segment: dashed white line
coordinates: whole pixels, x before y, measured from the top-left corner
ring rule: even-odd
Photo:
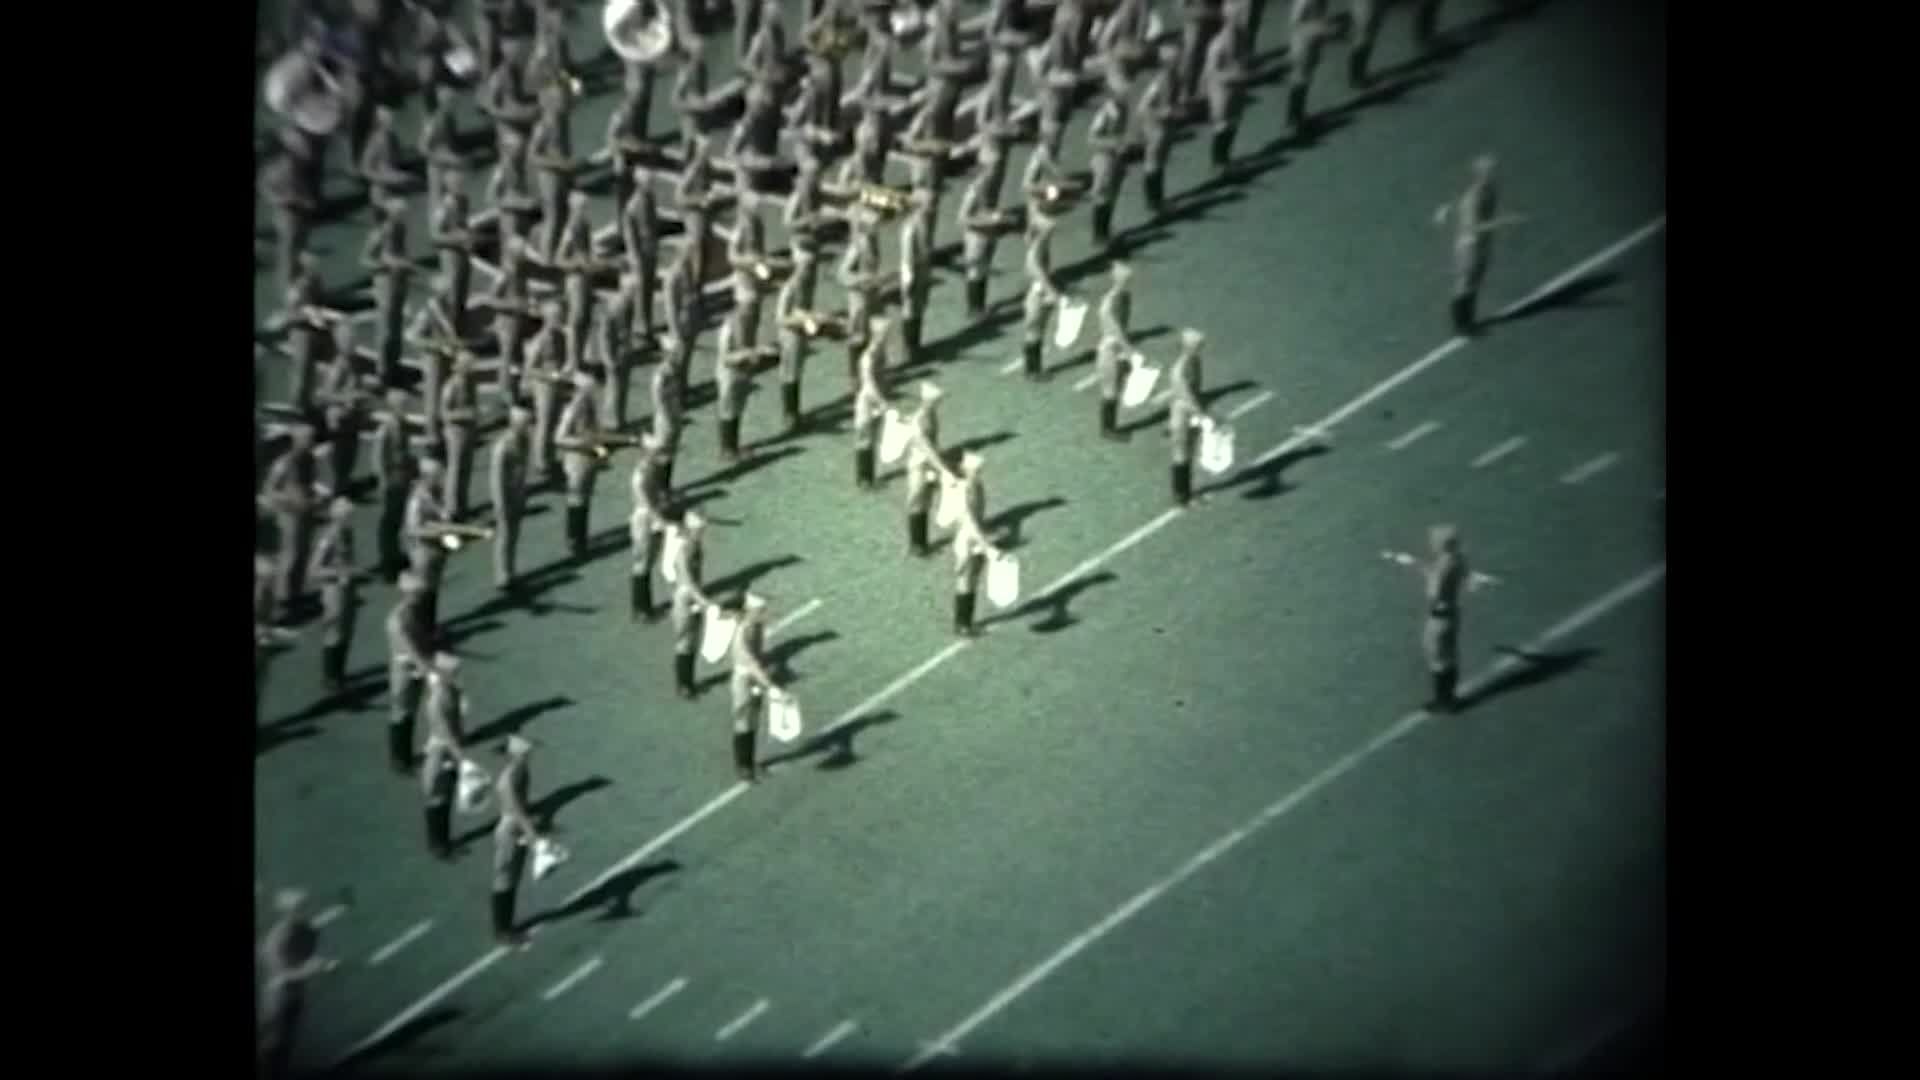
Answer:
[[[850,1021],[842,1021],[829,1031],[802,1054],[802,1059],[812,1059],[824,1053],[838,1043],[857,1031],[856,1025]]]
[[[1271,390],[1265,390],[1231,410],[1227,415],[1228,420],[1235,420],[1270,401],[1274,395]]]
[[[716,1041],[727,1041],[766,1011],[769,1006],[769,1001],[763,998],[750,1007],[742,1014],[717,1031],[714,1037]]]
[[[543,995],[543,1000],[550,1002],[569,991],[601,967],[604,961],[603,956],[595,955],[570,974],[548,989]]]
[[[1082,378],[1075,383],[1072,388],[1076,392],[1082,392],[1096,384],[1099,378],[1098,372],[1094,372]]]
[[[369,961],[370,966],[379,966],[410,944],[429,932],[434,924],[432,919],[418,923],[393,941],[383,946],[373,954]]]
[[[1596,267],[1610,261],[1664,228],[1667,216],[1663,213],[1638,230],[1559,275],[1499,311],[1496,318],[1505,318],[1585,275]]]
[[[1440,428],[1441,424],[1435,421],[1426,421],[1386,444],[1388,449],[1392,451],[1399,451],[1409,446]]]
[[[629,1014],[629,1020],[639,1020],[685,988],[689,981],[684,977],[677,977],[663,988],[637,1005]]]
[[[337,903],[328,907],[317,913],[311,921],[314,928],[323,928],[343,916],[348,910],[346,905]]]
[[[768,630],[769,636],[776,634],[798,621],[819,607],[822,603],[821,599],[815,598],[808,602],[771,625]]]
[[[1153,902],[1263,827],[1294,810],[1306,800],[1364,762],[1368,757],[1408,734],[1431,717],[1423,709],[1407,715],[1207,847],[1171,873],[1139,893],[1007,986],[959,1024],[930,1042],[897,1071],[903,1073],[917,1070],[939,1055],[953,1052],[959,1041],[972,1033],[1040,982]],[[1536,652],[1583,627],[1649,589],[1664,578],[1667,566],[1663,560],[1597,599],[1541,634],[1522,652]],[[1461,689],[1468,697],[1523,661],[1504,655]]]
[[[1471,462],[1474,469],[1484,468],[1520,449],[1528,442],[1524,436],[1515,436],[1490,449]]]
[[[1617,462],[1620,454],[1609,451],[1571,470],[1561,477],[1561,483],[1569,485],[1577,485],[1609,468]]]

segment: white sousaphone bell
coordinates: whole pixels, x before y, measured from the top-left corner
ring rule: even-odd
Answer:
[[[658,0],[608,0],[603,10],[602,23],[605,36],[611,49],[624,60],[637,63],[650,63],[669,53],[673,44],[673,17],[666,4]]]
[[[296,49],[286,54],[273,64],[266,74],[263,89],[264,100],[270,110],[309,134],[324,137],[334,132],[343,120],[349,103],[339,81],[320,64]]]

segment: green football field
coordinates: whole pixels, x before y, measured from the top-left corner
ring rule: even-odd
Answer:
[[[1256,86],[1228,179],[1210,175],[1203,134],[1175,149],[1167,219],[1147,223],[1133,171],[1115,225],[1132,231],[1135,323],[1155,363],[1171,361],[1178,327],[1204,329],[1210,408],[1236,427],[1239,461],[1187,512],[1171,510],[1161,409],[1134,410],[1126,444],[1097,439],[1089,330],[1041,386],[1002,372],[1018,356],[1019,243],[999,246],[992,333],[965,326],[956,272],[944,275],[928,319],[947,444],[985,448],[989,516],[1016,537],[1024,594],[968,644],[950,634],[951,558],[908,559],[898,470],[877,494],[853,491],[842,351],[816,352],[806,380],[815,429],[783,441],[770,378],[747,407],[750,467],[719,464],[710,405],[695,409],[674,478],[712,514],[740,523],[709,534],[709,587],[751,587],[773,602],[773,649],[807,715],[801,741],[759,746],[776,764],[760,786],[732,778],[724,669],[702,665],[696,702],[671,693],[669,627],[627,621],[626,454],[597,483],[594,558],[566,562],[557,494],[539,494],[521,548],[538,593],[531,609],[496,603],[484,544],[452,560],[439,607],[468,664],[473,736],[489,749],[514,730],[538,738],[532,793],[574,858],[520,895],[535,936],[523,952],[494,948],[487,923],[491,817],[456,818],[464,855],[451,866],[427,856],[420,787],[385,768],[385,585],[366,590],[346,701],[323,701],[316,639],[273,660],[259,718],[255,826],[260,928],[274,886],[309,889],[340,969],[312,984],[297,1060],[416,1071],[619,1064],[1120,1065],[1499,1072],[1575,1064],[1661,1012],[1664,998],[1664,12],[1611,0],[1504,4],[1453,0],[1442,15],[1455,49],[1418,58],[1404,10],[1392,9],[1376,56],[1389,85],[1355,102],[1336,43],[1313,90],[1325,130],[1306,146],[1285,140],[1281,83]],[[1427,716],[1417,578],[1379,553],[1423,550],[1428,525],[1457,523],[1473,564],[1501,582],[1469,597],[1462,641],[1467,710]],[[1482,308],[1512,313],[1478,339],[1453,339],[1446,318],[1450,241],[1429,220],[1483,150],[1499,155],[1503,208],[1531,219],[1498,239]],[[1054,254],[1089,299],[1105,285],[1083,212],[1063,222]],[[355,284],[363,209],[318,232],[331,285]],[[575,114],[576,148],[598,146],[618,73]],[[1270,3],[1257,49],[1268,71],[1285,55],[1286,4]],[[265,352],[255,362],[257,400],[278,399],[284,366]],[[602,54],[596,6],[576,29],[579,56]],[[669,78],[656,89],[655,131],[669,129]],[[375,551],[372,510],[355,522],[363,559]],[[711,331],[694,359],[699,383],[711,372]],[[1065,156],[1083,165],[1081,109]],[[261,320],[278,290],[257,273]],[[272,247],[262,211],[256,265]]]

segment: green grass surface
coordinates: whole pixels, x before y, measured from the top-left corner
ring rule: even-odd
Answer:
[[[1616,276],[1582,298],[1499,326],[1339,424],[1330,451],[1216,487],[1204,504],[1109,557],[1058,602],[1004,621],[856,719],[850,743],[793,761],[647,858],[624,913],[602,904],[542,924],[533,944],[467,979],[376,1059],[406,1069],[647,1060],[789,1062],[842,1020],[858,1026],[827,1059],[895,1066],[1200,851],[1388,728],[1424,697],[1415,581],[1377,558],[1381,548],[1418,549],[1431,522],[1457,521],[1475,564],[1505,582],[1470,599],[1463,640],[1468,677],[1663,558],[1664,233],[1596,270]],[[1531,1064],[1662,995],[1662,597],[1657,586],[1548,649],[1574,658],[1397,741],[1165,892],[960,1040],[957,1060],[1493,1068]],[[1446,242],[1426,221],[1483,148],[1500,154],[1505,204],[1535,221],[1500,238],[1484,306],[1501,308],[1664,214],[1662,78],[1632,18],[1610,3],[1561,1],[1495,27],[1394,102],[1354,109],[1350,122],[1149,236],[1137,257],[1136,327],[1204,327],[1217,412],[1273,392],[1236,423],[1245,463],[1445,343]],[[488,820],[456,821],[476,838],[455,867],[425,856],[419,787],[384,770],[384,587],[369,590],[350,669],[373,672],[366,708],[289,721],[321,696],[311,642],[274,662],[260,723],[280,741],[257,757],[257,876],[357,898],[323,940],[346,965],[314,988],[299,1057],[322,1065],[487,955]],[[731,787],[723,684],[690,705],[670,693],[668,629],[626,623],[624,549],[560,573],[545,610],[460,619],[490,598],[483,550],[453,560],[440,608],[465,638],[477,726],[564,697],[524,724],[541,741],[533,792],[578,791],[557,814],[576,861],[521,894],[528,915],[546,910]],[[755,581],[781,614],[819,602],[782,634],[811,727],[820,729],[949,648],[949,560],[906,560],[899,480],[871,497],[853,493],[845,432],[804,436],[789,457],[728,481],[708,509],[746,524],[712,532],[710,578],[780,561]],[[1008,331],[941,358],[946,440],[1009,436],[988,448],[989,515],[1027,506],[1019,548],[1029,595],[1156,519],[1167,505],[1166,446],[1151,426],[1120,447],[1097,440],[1084,363],[1041,387],[999,374],[1018,338]],[[718,472],[710,410],[697,412],[675,475],[683,484]],[[551,493],[523,538],[523,566],[558,562],[561,514]],[[1238,144],[1249,155],[1281,134],[1281,92],[1259,87]],[[626,460],[598,484],[595,531],[624,522]],[[817,353],[807,379],[811,403],[844,397],[844,360]],[[1170,194],[1207,183],[1204,138],[1175,151]],[[935,342],[961,328],[957,283],[936,290],[927,336]],[[778,412],[769,383],[748,408],[746,438],[771,436]],[[1087,259],[1086,224],[1072,217],[1056,243],[1057,266]],[[1019,287],[1019,245],[1002,244],[994,293],[1011,301]],[[365,214],[318,237],[335,258],[356,252]],[[1321,108],[1346,100],[1336,46],[1314,92]],[[596,145],[609,99],[579,109],[576,145]],[[1389,67],[1410,57],[1397,11],[1376,54]],[[686,988],[639,1022],[627,1012],[677,977]],[[1269,5],[1261,52],[1284,44],[1284,5]],[[433,928],[376,967],[371,957],[424,919]],[[725,1043],[715,1031],[763,998],[766,1012]],[[542,995],[595,956],[601,967],[554,1002]],[[1139,224],[1138,173],[1130,175],[1116,226]],[[1617,463],[1577,486],[1561,476],[1606,452]],[[1514,435],[1524,447],[1484,469],[1470,463]],[[1427,420],[1440,427],[1397,452],[1385,444]],[[1453,3],[1449,23],[1471,22],[1497,5]],[[280,373],[259,361],[259,398],[276,397]],[[1170,332],[1146,350],[1170,360]]]

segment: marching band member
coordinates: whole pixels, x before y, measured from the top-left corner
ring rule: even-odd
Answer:
[[[1181,331],[1182,353],[1170,373],[1172,382],[1168,416],[1168,430],[1172,453],[1172,489],[1176,505],[1187,507],[1192,500],[1192,460],[1198,438],[1196,428],[1208,413],[1198,396],[1198,351],[1205,337],[1194,328]]]
[[[985,314],[989,274],[1001,217],[987,202],[985,190],[986,175],[982,173],[971,181],[963,193],[958,207],[957,218],[962,231],[962,260],[965,283],[965,305],[969,317],[977,319]]]
[[[921,382],[920,387],[920,406],[905,420],[911,432],[907,446],[906,479],[907,534],[910,554],[916,557],[926,557],[931,554],[928,519],[942,465],[937,407],[944,393],[932,382]]]
[[[526,361],[521,380],[521,393],[532,401],[534,422],[530,478],[538,485],[550,482],[556,471],[554,440],[558,408],[559,383],[565,375],[563,312],[559,301],[547,300],[540,308],[541,325],[527,346]]]
[[[1165,67],[1151,77],[1137,106],[1144,143],[1143,164],[1143,193],[1149,214],[1157,219],[1164,211],[1164,179],[1180,110],[1172,96],[1173,78]]]
[[[999,554],[999,550],[987,537],[984,527],[985,496],[982,475],[985,460],[978,453],[968,452],[961,456],[959,478],[949,477],[948,482],[960,485],[961,508],[952,543],[955,563],[954,631],[964,637],[976,636],[978,632],[974,621],[978,588],[986,560]]]
[[[809,290],[815,273],[815,256],[810,248],[795,247],[795,271],[781,287],[776,302],[776,313],[783,420],[789,433],[797,431],[801,421],[801,382],[811,340],[821,329],[802,299],[803,292]]]
[[[401,149],[393,109],[386,105],[379,105],[374,110],[372,128],[363,150],[356,163],[360,175],[369,186],[369,202],[382,208],[401,198],[401,187],[411,182],[411,177],[399,167]]]
[[[261,1030],[259,1044],[263,1074],[273,1080],[290,1075],[294,1041],[305,999],[304,984],[315,976],[337,969],[338,960],[317,954],[318,932],[304,910],[305,894],[297,890],[282,890],[276,895],[275,906],[281,915],[267,932],[259,951],[262,981],[259,1013]]]
[[[320,586],[322,607],[322,642],[321,665],[323,684],[331,694],[344,690],[346,665],[360,605],[351,514],[353,509],[351,499],[336,495],[328,505],[328,520],[316,540],[308,573],[310,578]]]
[[[541,224],[535,240],[535,249],[543,261],[552,262],[562,226],[572,200],[573,164],[567,151],[569,114],[564,105],[564,92],[542,94],[537,121],[528,140],[528,160],[534,169],[540,197]]]
[[[527,302],[524,241],[517,237],[503,238],[500,272],[485,303],[494,313],[493,328],[499,361],[496,390],[503,402],[510,403],[525,400],[522,383],[527,325],[534,310]]]
[[[441,542],[441,530],[450,520],[440,496],[444,483],[444,468],[436,458],[426,457],[420,461],[416,483],[408,498],[404,519],[404,534],[409,546],[409,566],[423,582],[422,613],[429,636],[437,633],[438,591],[442,581],[448,554]]]
[[[1451,313],[1455,331],[1463,335],[1476,333],[1480,327],[1476,312],[1477,297],[1491,256],[1491,233],[1520,219],[1497,217],[1497,188],[1494,182],[1495,159],[1490,155],[1481,155],[1472,163],[1472,178],[1466,190],[1452,203],[1442,205],[1435,213],[1435,223],[1444,227],[1450,214],[1455,231],[1453,287]]]
[[[852,230],[847,248],[838,269],[838,277],[846,292],[846,316],[849,376],[857,381],[859,367],[872,339],[869,334],[878,291],[881,266],[878,216],[866,207],[851,207],[849,222]]]
[[[276,524],[278,550],[275,574],[275,602],[278,617],[283,620],[291,619],[305,590],[305,580],[312,540],[315,464],[312,451],[313,429],[304,423],[292,427],[289,446],[270,467],[262,485],[262,501],[273,513]]]
[[[520,525],[525,509],[529,461],[532,452],[531,413],[524,405],[516,404],[509,407],[507,425],[493,444],[490,461],[489,482],[494,522],[494,582],[497,589],[507,591],[514,588],[516,580],[515,568]]]
[[[467,763],[477,767],[466,747],[463,727],[466,709],[465,695],[457,680],[461,662],[452,653],[440,652],[432,656],[427,672],[427,691],[425,704],[428,732],[424,748],[421,778],[423,793],[426,799],[425,818],[428,849],[434,858],[448,862],[454,857],[450,829],[454,791],[459,764]]]
[[[1348,54],[1348,78],[1350,89],[1363,90],[1370,83],[1369,61],[1381,28],[1383,4],[1376,0],[1350,0],[1350,44]]]
[[[887,403],[877,364],[865,363],[860,368],[854,403],[855,475],[856,488],[870,491],[876,487],[875,456],[879,431]],[[875,339],[884,339],[886,326],[884,318],[874,317],[872,335]]]
[[[1023,314],[1023,368],[1025,377],[1033,381],[1045,381],[1047,377],[1043,364],[1045,332],[1049,319],[1063,295],[1053,281],[1050,269],[1050,240],[1058,220],[1036,206],[1030,212],[1028,235],[1029,244],[1025,265],[1028,281]]]
[[[922,330],[932,282],[932,195],[927,188],[914,188],[910,197],[909,210],[900,232],[898,253],[902,308],[903,362],[910,366],[918,364],[922,357]]]
[[[396,386],[400,367],[411,262],[408,254],[404,201],[396,197],[378,204],[382,216],[368,236],[361,255],[361,264],[372,272],[379,334],[377,361],[380,381],[385,386]]]
[[[465,519],[469,508],[469,491],[479,415],[477,389],[474,382],[474,362],[468,354],[462,353],[455,357],[449,377],[441,389],[439,413],[447,456],[443,502],[454,520]]]
[[[657,436],[650,433],[642,436],[639,453],[629,478],[634,508],[627,522],[631,550],[630,605],[631,617],[636,621],[654,622],[658,617],[653,605],[651,584],[659,537],[668,524],[668,495],[662,483],[662,470],[659,459],[663,447]]]
[[[464,338],[471,289],[473,237],[468,221],[469,205],[462,172],[451,171],[444,177],[446,192],[442,200],[436,203],[431,236],[440,256],[440,284],[457,338]]]
[[[677,538],[673,562],[674,575],[671,617],[674,634],[674,673],[676,694],[690,700],[695,694],[694,669],[705,613],[714,603],[701,584],[704,556],[704,539],[707,521],[697,510],[687,510],[677,525],[667,526]]]
[[[1458,642],[1461,613],[1460,603],[1462,586],[1470,590],[1497,581],[1490,576],[1470,570],[1455,526],[1437,525],[1428,530],[1432,560],[1422,563],[1409,554],[1385,553],[1390,560],[1415,569],[1422,578],[1426,608],[1422,634],[1422,648],[1432,682],[1433,696],[1425,708],[1440,713],[1454,712],[1461,704],[1456,695],[1458,679]]]
[[[1292,0],[1288,43],[1289,57],[1287,88],[1287,114],[1289,126],[1298,132],[1307,128],[1307,95],[1318,65],[1322,42],[1332,34],[1332,27],[1327,15],[1326,0]]]
[[[1243,87],[1246,74],[1241,64],[1242,50],[1235,21],[1229,18],[1222,21],[1205,51],[1202,77],[1211,132],[1211,162],[1218,172],[1228,168],[1244,95]]]
[[[769,266],[765,254],[764,227],[757,213],[752,209],[747,199],[738,202],[733,233],[729,241],[729,260],[732,271],[734,313],[738,342],[741,347],[751,349],[757,344],[762,302],[768,286]]]
[[[636,338],[633,329],[637,313],[649,303],[640,290],[638,276],[630,269],[621,273],[617,290],[597,322],[600,358],[605,367],[607,381],[602,413],[612,431],[626,430],[632,373],[642,353],[636,344],[651,349],[649,337]]]
[[[388,749],[390,767],[403,777],[412,773],[414,718],[420,703],[422,688],[420,681],[429,664],[430,634],[422,608],[424,582],[411,570],[401,572],[398,584],[399,599],[387,615],[384,625],[390,655],[388,688],[389,694]]]
[[[688,369],[699,329],[698,314],[700,294],[694,273],[695,261],[690,240],[679,246],[668,267],[661,295],[661,306],[667,334],[667,353],[663,366],[673,370],[679,390],[676,398],[684,404]]]
[[[526,935],[516,928],[514,919],[517,888],[524,868],[527,848],[542,837],[525,804],[530,787],[529,757],[536,743],[523,735],[512,734],[506,741],[507,761],[494,781],[494,793],[500,810],[493,833],[494,851],[492,872],[491,919],[495,940],[502,946],[521,948],[527,943]]]
[[[756,737],[765,709],[767,695],[778,687],[766,665],[765,643],[767,604],[763,598],[749,593],[745,599],[742,614],[730,648],[732,670],[730,679],[733,757],[737,773],[743,781],[753,783],[762,775],[756,763],[755,747]]]
[[[391,389],[386,392],[386,408],[376,414],[376,426],[373,435],[374,467],[381,505],[381,509],[377,530],[377,547],[383,576],[390,579],[402,569],[405,561],[401,544],[401,535],[408,496],[416,478],[417,466],[410,449],[406,426],[406,396],[403,390]]]
[[[1116,86],[1112,86],[1092,116],[1087,133],[1092,179],[1090,194],[1093,202],[1091,217],[1092,240],[1096,248],[1105,249],[1110,245],[1112,217],[1119,190],[1124,177],[1126,116],[1122,100],[1127,88],[1123,78]]]
[[[556,445],[561,449],[566,491],[565,538],[570,557],[582,561],[587,555],[590,528],[589,523],[593,482],[606,451],[600,442],[601,425],[597,415],[597,379],[585,370],[573,373],[574,394],[565,409],[557,427]]]
[[[650,387],[653,410],[652,415],[652,433],[658,444],[662,491],[670,494],[672,487],[672,471],[674,459],[677,455],[682,427],[682,402],[684,398],[684,379],[679,369],[670,364],[661,364],[656,368]]]
[[[591,275],[598,267],[593,248],[593,228],[585,192],[574,191],[570,196],[568,217],[564,226],[559,230],[553,255],[555,265],[563,270],[566,323],[566,366],[569,371],[577,370],[583,362],[593,322],[596,295]]]
[[[716,390],[717,433],[720,458],[729,464],[738,462],[741,456],[740,431],[743,407],[751,387],[751,376],[759,353],[751,347],[737,347],[738,339],[745,336],[740,328],[745,313],[736,310],[722,321],[716,344],[714,377]]]
[[[621,205],[620,229],[629,272],[637,276],[636,306],[640,332],[651,344],[656,330],[653,314],[653,299],[656,291],[659,265],[659,223],[651,171],[635,167],[631,194]]]
[[[1096,359],[1100,398],[1099,431],[1103,438],[1119,441],[1126,437],[1117,425],[1119,399],[1125,379],[1131,368],[1131,357],[1135,349],[1130,333],[1132,268],[1126,261],[1115,261],[1111,267],[1111,285],[1101,299],[1098,311],[1101,334],[1096,350]]]

